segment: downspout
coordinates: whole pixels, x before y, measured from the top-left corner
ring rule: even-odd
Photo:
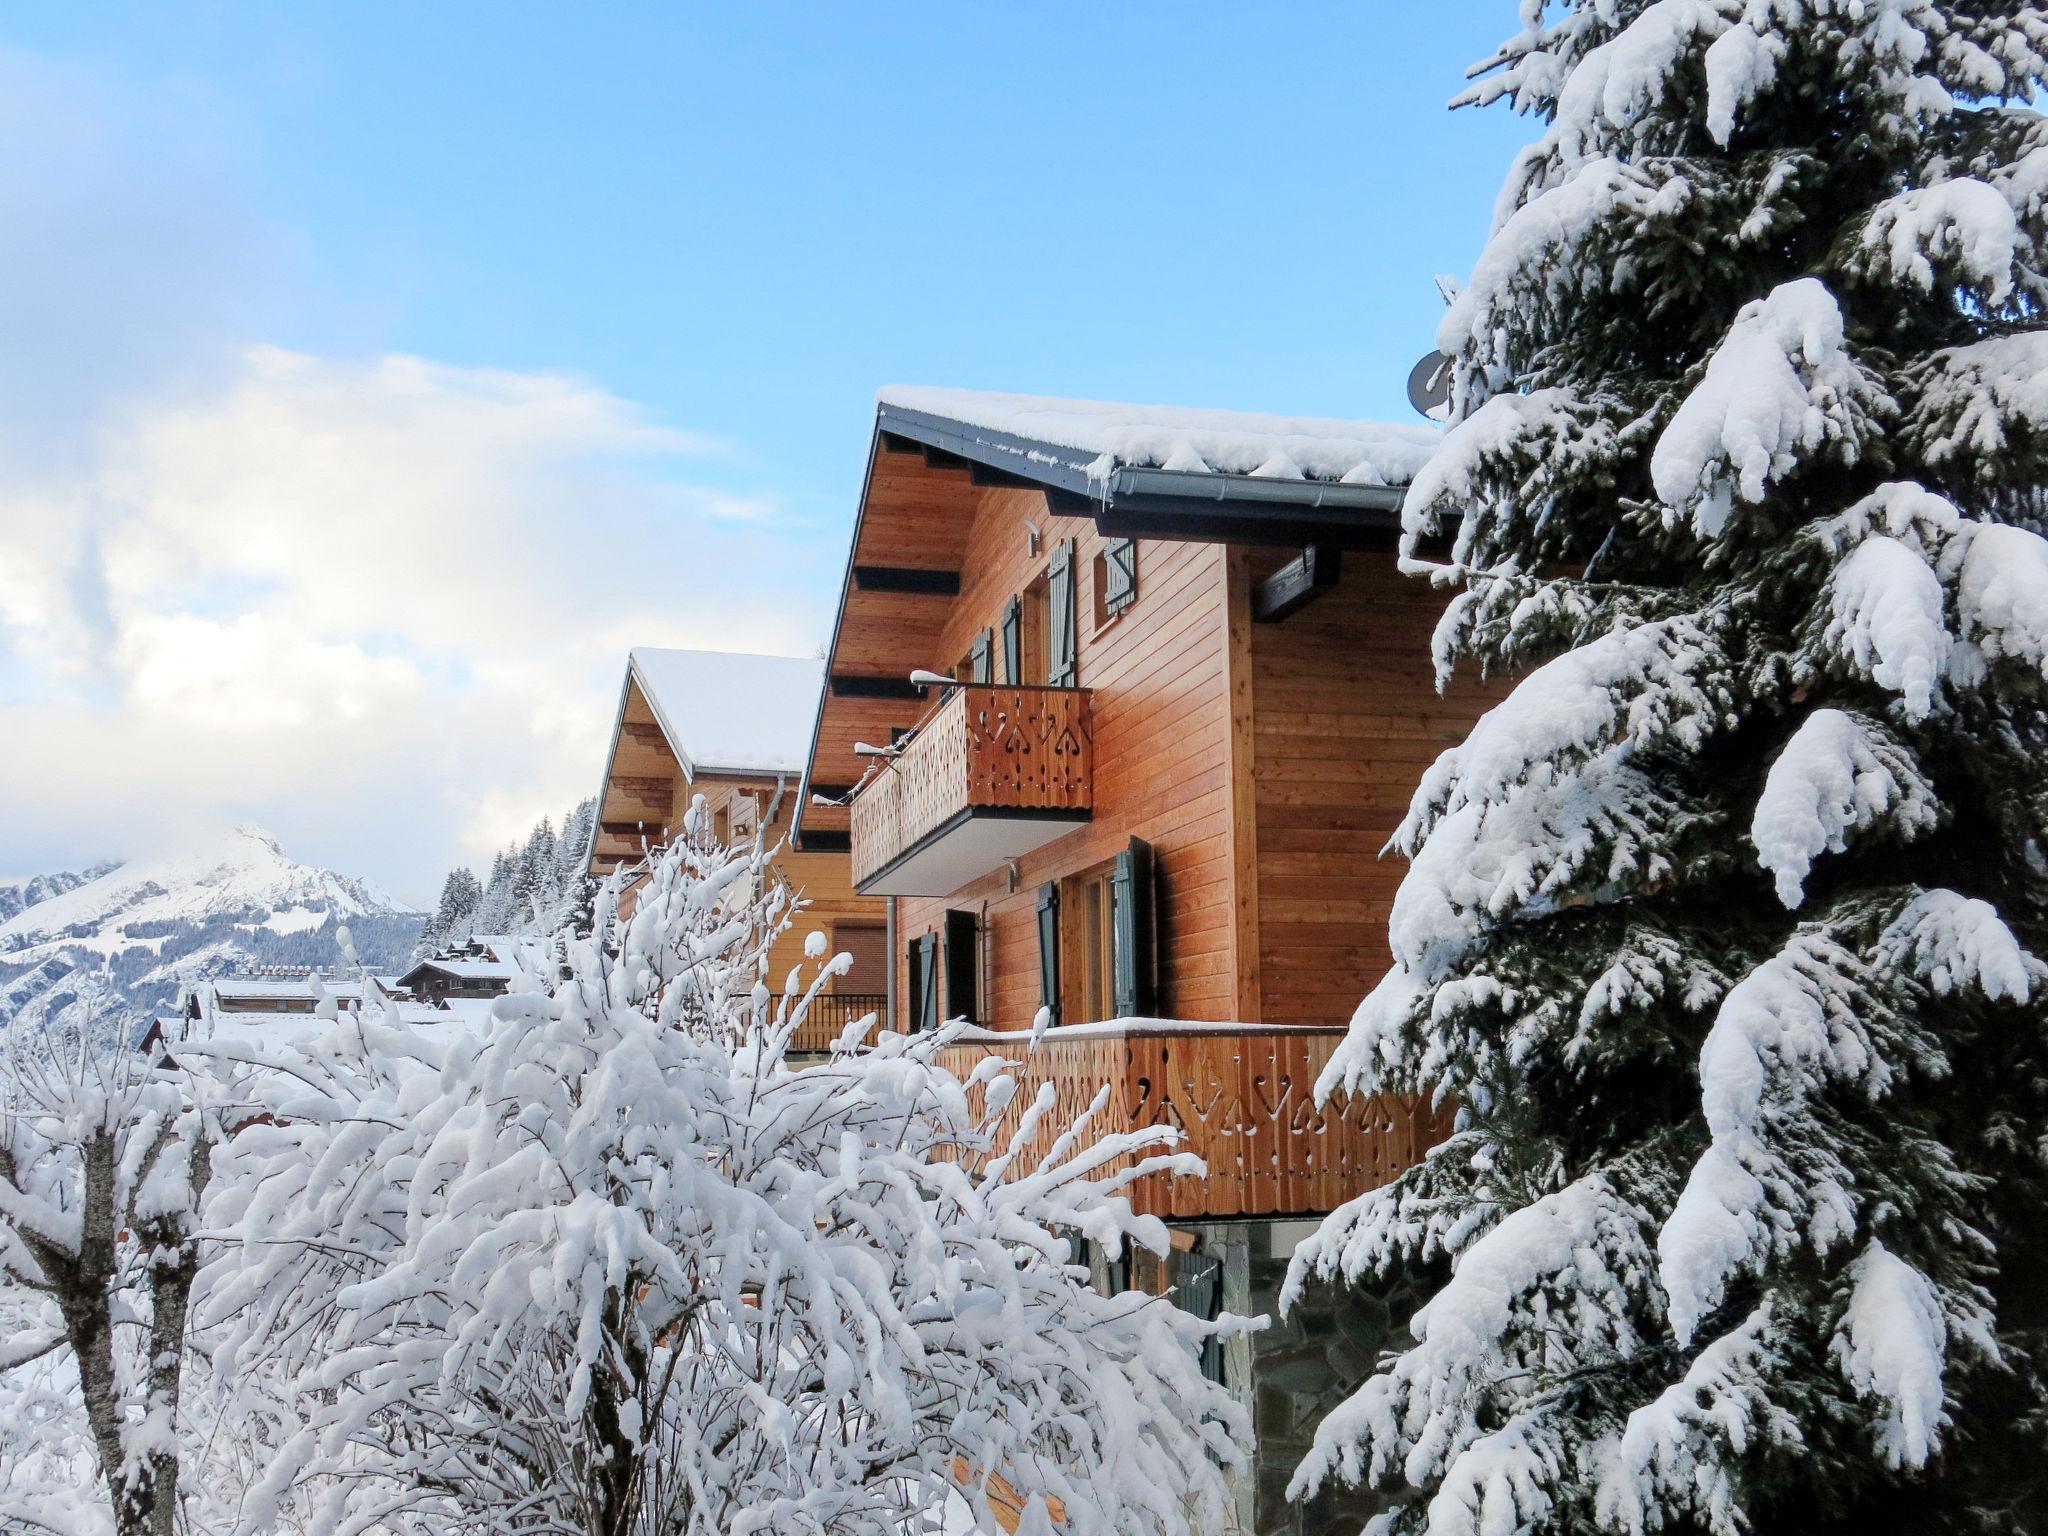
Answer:
[[[898,910],[898,898],[892,895],[886,899],[885,947],[887,951],[885,969],[885,1004],[884,1027],[895,1028],[895,1005],[897,988]]]
[[[776,787],[763,823],[764,829],[774,825],[779,814],[779,809],[784,797],[786,786],[786,774],[778,773],[776,779]]]

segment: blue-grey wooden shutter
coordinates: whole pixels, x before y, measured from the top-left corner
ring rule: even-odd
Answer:
[[[979,963],[977,914],[970,910],[948,910],[945,915],[945,963],[946,1013],[948,1018],[964,1018],[971,1022],[980,1022],[978,1003]]]
[[[1211,1254],[1175,1250],[1171,1256],[1172,1298],[1176,1306],[1204,1321],[1214,1322],[1221,1313],[1222,1289],[1222,1264],[1219,1257]],[[1224,1382],[1224,1357],[1222,1340],[1212,1337],[1203,1344],[1200,1365],[1205,1378],[1220,1383]]]
[[[1001,622],[1002,650],[1004,661],[1004,682],[1011,685],[1020,685],[1024,683],[1021,641],[1022,603],[1020,598],[1013,596],[1004,608]]]
[[[1074,569],[1074,540],[1061,542],[1054,553],[1048,571],[1049,593],[1048,683],[1053,686],[1076,687],[1078,677]]]
[[[1103,606],[1106,613],[1113,618],[1134,603],[1137,593],[1137,543],[1135,539],[1123,538],[1107,540],[1104,551],[1104,579]]]
[[[1153,858],[1149,845],[1136,838],[1117,856],[1111,880],[1113,929],[1114,1009],[1115,1017],[1151,1017],[1156,1011],[1153,875]]]
[[[1040,1005],[1048,1010],[1053,1024],[1060,1022],[1059,905],[1059,889],[1056,883],[1047,882],[1038,889],[1037,920],[1039,944]]]
[[[970,675],[968,680],[971,684],[984,685],[992,683],[992,650],[993,638],[991,630],[985,629],[975,637],[970,656]]]
[[[937,935],[927,932],[913,940],[910,949],[910,1026],[913,1031],[925,1031],[936,1028],[938,1021]]]

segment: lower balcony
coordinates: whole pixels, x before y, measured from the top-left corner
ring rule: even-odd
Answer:
[[[870,896],[942,896],[1060,837],[1092,816],[1093,759],[1091,694],[1084,689],[956,684],[879,775],[859,790],[851,806],[851,858],[855,888]]]
[[[1185,1132],[1183,1147],[1203,1157],[1207,1179],[1148,1177],[1130,1190],[1134,1210],[1169,1219],[1279,1218],[1324,1215],[1358,1194],[1390,1182],[1450,1133],[1452,1112],[1404,1099],[1335,1097],[1324,1109],[1314,1104],[1314,1084],[1345,1032],[1342,1027],[1211,1024],[1164,1020],[1126,1020],[1050,1029],[1034,1051],[1026,1034],[976,1030],[941,1055],[947,1067],[963,1079],[990,1053],[1020,1061],[1020,1085],[998,1133],[1009,1135],[1043,1083],[1053,1082],[1058,1101],[1040,1136],[1041,1151],[1081,1113],[1105,1083],[1112,1088],[1097,1134],[1170,1124]]]
[[[804,1020],[791,1043],[790,1050],[796,1053],[825,1053],[849,1024],[870,1014],[878,1015],[878,1023],[886,1023],[887,1001],[886,995],[851,992],[824,992],[813,998]]]

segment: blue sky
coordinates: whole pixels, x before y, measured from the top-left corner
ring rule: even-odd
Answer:
[[[554,516],[601,504],[649,557],[611,575],[648,640],[805,648],[825,633],[877,385],[904,382],[1406,420],[1402,383],[1441,313],[1431,276],[1470,268],[1508,160],[1530,126],[1500,111],[1446,113],[1464,70],[1515,25],[1511,4],[1428,6],[1020,6],[58,5],[15,7],[0,25],[18,101],[0,156],[0,217],[56,235],[0,237],[0,285],[47,335],[35,377],[0,378],[0,410],[101,423],[77,448],[92,530],[45,573],[43,607],[0,595],[0,700],[32,698],[145,757],[175,749],[133,727],[138,629],[269,599],[266,634],[302,622],[312,573],[193,548],[169,561],[161,526],[198,527],[205,495],[258,497],[276,519],[300,516],[291,468],[330,447],[320,404],[383,390],[356,452],[410,463],[455,430],[518,440],[538,389],[560,448],[525,477],[555,486]],[[591,563],[554,614],[541,583],[513,589],[590,650],[577,669],[535,678],[564,699],[484,715],[503,735],[487,811],[447,777],[476,771],[442,741],[415,772],[380,767],[378,800],[412,799],[411,822],[388,834],[302,811],[262,762],[178,785],[179,807],[269,819],[293,850],[380,875],[410,892],[594,775],[617,665],[614,628],[583,619],[602,599],[601,553],[561,537],[550,564]],[[403,607],[294,632],[338,669],[404,660],[419,690],[466,690],[501,655],[407,628]],[[488,496],[438,463],[405,479],[446,488],[411,515],[463,526],[478,588],[549,510],[530,506],[495,540]],[[79,599],[80,646],[53,650],[31,628],[55,589],[88,591],[95,560],[112,572],[113,619]],[[699,542],[745,576],[721,610],[676,551]],[[65,839],[0,821],[0,867],[58,858]],[[218,465],[252,440],[271,445],[261,476],[223,490]],[[154,563],[145,581],[106,549],[139,537]],[[106,470],[107,420],[140,445]],[[407,415],[425,391],[465,425]],[[232,679],[236,698],[277,684],[258,670]],[[393,357],[454,373],[394,375]]]

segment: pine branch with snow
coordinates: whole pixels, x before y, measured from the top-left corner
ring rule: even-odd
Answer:
[[[2025,103],[2048,83],[2048,9],[1903,0],[1580,0],[1522,7],[1524,25],[1460,101],[1507,103],[1544,124],[1504,186],[1492,238],[1439,334],[1454,363],[1454,422],[1404,508],[1403,566],[1454,591],[1436,638],[1436,666],[1517,674],[1514,692],[1427,773],[1393,846],[1412,860],[1391,916],[1392,971],[1361,1008],[1321,1090],[1424,1093],[1459,1104],[1459,1133],[1421,1166],[1335,1215],[1296,1258],[1290,1289],[1444,1264],[1450,1277],[1412,1325],[1416,1342],[1324,1421],[1295,1489],[1368,1479],[1401,1495],[1383,1530],[1464,1533],[1804,1530],[2033,1531],[2048,1491],[2048,1317],[2036,1278],[2048,1255],[2048,739],[2048,562],[2040,490],[2048,397],[2048,125]]]

